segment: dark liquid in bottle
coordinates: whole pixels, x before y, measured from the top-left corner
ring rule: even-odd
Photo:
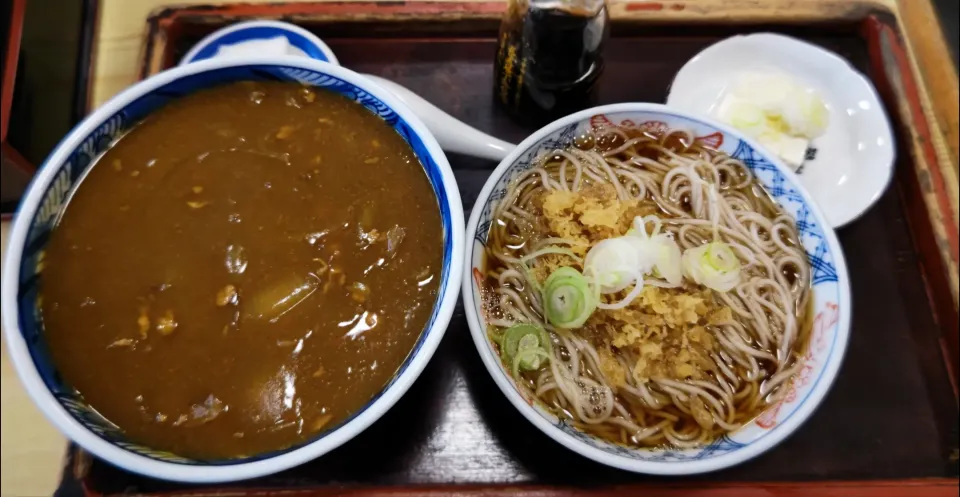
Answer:
[[[605,6],[592,13],[559,5],[549,8],[532,6],[523,14],[512,8],[502,23],[495,67],[495,98],[515,117],[529,124],[541,124],[594,105],[596,83],[603,69],[602,50],[607,30],[607,14]]]

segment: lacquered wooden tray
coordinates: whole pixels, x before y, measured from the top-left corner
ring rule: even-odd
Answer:
[[[854,303],[852,338],[841,373],[821,408],[793,437],[755,460],[722,472],[679,479],[649,477],[605,468],[562,448],[525,421],[501,394],[481,364],[460,306],[434,359],[405,397],[379,421],[352,441],[324,457],[283,474],[217,487],[193,487],[148,479],[118,470],[74,448],[62,491],[94,495],[139,494],[232,495],[682,495],[715,496],[786,495],[858,495],[879,496],[958,495],[958,409],[955,383],[957,336],[956,306],[952,296],[950,262],[938,248],[938,237],[917,171],[942,166],[925,153],[916,133],[918,119],[931,132],[924,113],[910,110],[919,98],[894,14],[856,2],[833,3],[833,15],[801,5],[792,17],[752,13],[739,2],[708,4],[719,11],[695,15],[702,3],[643,3],[614,5],[612,38],[606,53],[608,65],[600,87],[600,102],[663,101],[675,72],[699,50],[724,37],[747,32],[776,31],[805,39],[839,53],[875,82],[896,125],[898,156],[896,180],[873,210],[838,233],[849,263]],[[321,35],[346,67],[392,79],[423,95],[449,113],[488,133],[517,143],[533,130],[511,122],[494,104],[491,96],[494,46],[502,3],[438,3],[362,2],[183,8],[159,11],[149,19],[141,70],[142,78],[172,65],[202,36],[233,21],[255,17],[284,18]],[[449,154],[467,211],[494,166],[493,162]]]

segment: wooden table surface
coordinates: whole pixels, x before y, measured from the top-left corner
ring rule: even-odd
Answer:
[[[954,228],[957,220],[957,79],[955,71],[942,71],[943,65],[953,66],[949,54],[943,48],[932,7],[926,0],[875,0],[871,3],[886,5],[901,17],[916,70],[920,77],[921,103],[925,112],[940,129],[934,136],[934,148],[942,163],[952,165],[953,171],[947,171],[945,184],[946,214],[953,215]],[[2,360],[2,460],[0,496],[50,495],[58,483],[65,446],[64,439],[33,406],[17,380],[3,345]],[[184,0],[101,0],[98,13],[98,24],[94,46],[96,64],[93,71],[88,99],[92,110],[119,91],[136,81],[146,19],[152,12],[164,7],[183,4]],[[858,2],[842,0],[793,0],[770,3],[781,5],[784,15],[803,16],[824,8],[847,9]],[[741,4],[746,14],[757,5],[754,0],[726,0],[725,8],[736,10]],[[957,299],[956,281],[957,269],[955,263],[950,269],[953,283],[954,303]],[[233,3],[237,0],[204,0],[200,3],[211,5]],[[7,244],[8,223],[4,222],[2,228],[4,253]],[[612,10],[624,9],[625,2],[611,1]],[[317,0],[285,0],[285,4]],[[265,0],[245,0],[245,3],[265,3]],[[634,0],[630,3],[644,3],[646,0]],[[935,33],[918,37],[916,33]]]
[[[2,402],[0,421],[2,425],[2,451],[2,467],[0,471],[0,495],[14,497],[51,495],[58,484],[66,445],[64,438],[38,411],[20,384],[6,350],[6,343],[2,340],[2,363],[0,387]],[[10,222],[3,221],[0,231],[2,238],[0,252],[5,258]]]

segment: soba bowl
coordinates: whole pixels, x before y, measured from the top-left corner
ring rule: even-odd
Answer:
[[[47,418],[69,438],[100,458],[125,469],[157,478],[196,482],[228,481],[255,477],[287,469],[317,457],[345,443],[383,415],[413,383],[435,351],[448,324],[458,296],[464,250],[463,214],[457,186],[449,165],[436,140],[417,117],[395,97],[348,69],[300,57],[266,57],[237,60],[213,59],[166,71],[126,89],[82,121],[57,147],[41,167],[21,202],[11,234],[3,281],[2,311],[5,335],[16,370],[29,395]],[[39,311],[38,284],[40,280],[44,248],[72,190],[102,152],[122,133],[167,103],[200,90],[241,80],[246,81],[292,81],[334,92],[359,103],[381,118],[404,138],[422,164],[439,206],[443,239],[440,283],[432,313],[412,350],[383,389],[347,419],[302,444],[272,452],[229,460],[194,460],[134,443],[126,438],[123,432],[99,415],[60,375],[48,352]]]
[[[851,304],[847,273],[842,252],[832,229],[793,173],[750,140],[730,128],[657,104],[630,103],[605,106],[586,110],[559,120],[543,128],[522,142],[495,170],[480,193],[468,223],[466,265],[463,280],[463,293],[467,317],[473,339],[486,368],[508,400],[535,426],[558,443],[599,463],[638,473],[673,475],[701,473],[725,468],[748,460],[771,448],[786,438],[808,419],[823,399],[837,375],[848,341]],[[488,322],[482,304],[481,286],[485,271],[485,249],[496,203],[505,196],[510,181],[529,169],[540,154],[570,145],[575,138],[591,131],[594,127],[611,124],[651,129],[685,129],[706,145],[741,160],[752,172],[774,200],[795,220],[801,243],[810,262],[814,317],[808,349],[804,353],[802,366],[780,401],[772,405],[747,424],[700,447],[688,449],[647,449],[613,443],[579,430],[554,414],[530,394],[517,388],[488,335]]]

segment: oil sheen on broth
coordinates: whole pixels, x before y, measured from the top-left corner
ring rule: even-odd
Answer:
[[[442,254],[441,220],[436,198],[417,158],[403,138],[372,112],[338,95],[293,84],[243,82],[190,95],[160,110],[122,137],[99,161],[75,192],[46,249],[42,281],[42,315],[51,355],[66,382],[75,387],[95,409],[126,432],[131,441],[194,458],[232,458],[283,448],[306,440],[355,413],[384,387],[410,352],[432,311],[437,296]]]

